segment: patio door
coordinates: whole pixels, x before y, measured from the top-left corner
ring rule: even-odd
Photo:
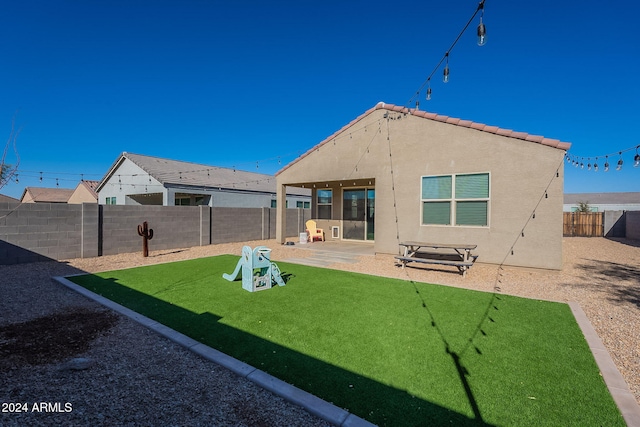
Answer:
[[[363,189],[345,189],[343,192],[343,239],[352,240],[374,240],[374,223],[375,201],[375,189],[361,188]]]

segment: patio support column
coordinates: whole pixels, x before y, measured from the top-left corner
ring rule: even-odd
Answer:
[[[163,188],[163,205],[166,206],[174,206],[175,204],[175,190],[171,188]]]
[[[286,185],[277,185],[276,194],[276,243],[284,244],[286,240]]]

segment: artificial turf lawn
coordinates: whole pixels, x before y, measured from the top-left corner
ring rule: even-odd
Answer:
[[[69,278],[74,282],[326,400],[378,425],[504,425],[567,426],[626,425],[607,389],[582,334],[568,305],[299,265],[278,263],[284,275],[290,275],[286,286],[253,293],[242,290],[240,281],[228,282],[221,275],[232,272],[239,257],[226,255]]]

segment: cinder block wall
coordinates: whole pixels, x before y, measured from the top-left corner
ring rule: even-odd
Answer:
[[[0,203],[0,264],[12,264],[39,261],[50,259],[62,259],[79,257],[81,253],[82,205],[54,204],[34,204]]]
[[[258,240],[262,239],[262,220],[263,222],[262,208],[232,208],[212,207],[212,222],[211,239],[213,244],[251,240]]]
[[[154,231],[153,239],[149,241],[149,251],[184,247],[199,246],[201,229],[200,224],[200,207],[176,206],[142,206],[120,205],[103,205],[102,210],[102,249],[100,255],[108,255],[138,251],[142,251],[142,237],[137,234],[138,225],[142,225],[144,221],[148,221],[148,227]]]
[[[64,259],[137,252],[142,250],[142,237],[137,234],[137,227],[146,221],[155,234],[149,244],[150,251],[189,247],[220,243],[271,239],[275,237],[275,209],[265,208],[213,208],[206,206],[161,206],[84,204],[80,205],[54,204],[19,204],[2,202],[0,206],[0,264],[11,264]],[[305,216],[309,216],[309,209],[287,209],[287,237],[296,237],[304,228]]]
[[[640,240],[640,211],[626,211],[626,238],[636,240]]]
[[[615,211],[604,211],[604,228],[603,233],[605,237],[625,237],[626,233],[625,225],[626,219],[626,212],[621,210]]]

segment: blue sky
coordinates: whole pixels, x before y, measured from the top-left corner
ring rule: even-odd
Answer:
[[[75,187],[80,178],[99,180],[123,151],[271,174],[380,101],[405,106],[418,90],[478,6],[475,0],[385,2],[374,0],[279,1],[129,0],[22,0],[18,2],[3,1],[0,28],[0,137],[8,138],[13,117],[21,130],[16,143],[21,160],[17,180],[0,189],[3,194],[19,198],[25,186]],[[441,83],[441,68],[432,79],[433,100],[427,102],[420,93],[420,109],[573,143],[571,155],[592,159],[625,150],[623,171],[595,172],[566,165],[565,192],[640,191],[640,168],[632,168],[635,146],[640,144],[637,128],[640,110],[640,45],[636,29],[640,5],[632,0],[534,1],[486,0],[484,17],[489,41],[483,48],[475,45],[476,18],[450,54],[450,83]],[[620,157],[616,154],[608,159],[613,165]]]

